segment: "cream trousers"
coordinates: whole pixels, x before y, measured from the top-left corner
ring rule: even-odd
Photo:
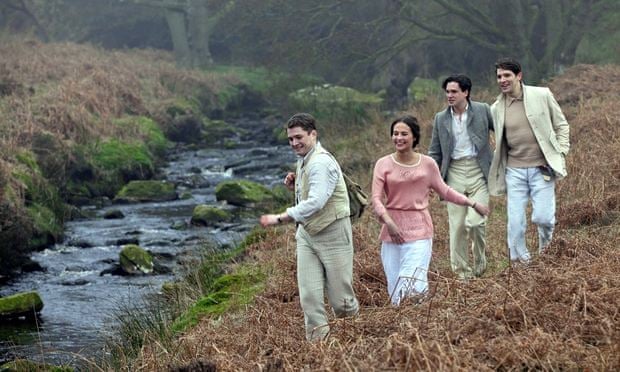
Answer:
[[[450,254],[451,267],[454,273],[461,279],[467,279],[473,276],[481,276],[486,269],[487,264],[486,257],[486,226],[487,218],[480,215],[472,208],[448,203],[447,208],[449,216]],[[465,160],[452,160],[447,175],[447,184],[455,190],[467,196],[477,203],[489,204],[489,195],[486,180],[475,158]],[[471,263],[469,253],[470,248],[473,254],[473,266]]]
[[[336,317],[354,316],[358,313],[359,306],[353,290],[352,282],[353,256],[352,233],[350,219],[346,217],[335,221],[317,234],[313,235],[308,234],[300,224],[296,233],[297,245],[297,276],[301,305],[304,313],[306,334],[306,338],[311,341],[324,339],[329,333],[328,318],[324,303],[325,290]]]

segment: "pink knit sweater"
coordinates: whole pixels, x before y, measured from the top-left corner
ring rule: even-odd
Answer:
[[[406,165],[397,162],[391,154],[380,158],[375,165],[372,186],[372,203],[375,214],[380,218],[387,213],[401,229],[406,242],[431,238],[433,237],[433,223],[428,209],[429,201],[429,193],[431,189],[444,199],[459,205],[468,205],[467,197],[457,192],[444,183],[437,164],[431,157],[421,154],[418,164],[412,165]],[[379,237],[383,241],[392,242],[387,227],[384,223]]]

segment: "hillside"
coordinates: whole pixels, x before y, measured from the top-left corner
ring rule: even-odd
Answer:
[[[483,278],[465,283],[455,281],[448,267],[447,221],[445,207],[436,199],[431,206],[436,228],[429,299],[419,305],[407,304],[395,309],[389,305],[379,256],[378,225],[369,212],[354,228],[355,248],[354,285],[362,306],[360,315],[353,319],[333,320],[332,335],[325,343],[306,343],[303,334],[303,318],[296,289],[294,227],[289,226],[267,231],[265,239],[250,246],[243,265],[260,268],[266,274],[265,289],[251,304],[220,316],[203,318],[199,325],[182,336],[170,346],[147,341],[135,366],[152,372],[166,366],[204,367],[216,365],[218,370],[508,370],[615,370],[620,369],[620,249],[620,118],[614,114],[615,98],[611,93],[620,77],[620,66],[573,66],[549,83],[571,124],[571,149],[568,159],[568,177],[557,186],[558,224],[552,245],[528,267],[508,267],[505,248],[505,204],[502,198],[493,199],[488,236],[490,268]],[[357,148],[342,148],[343,140],[330,140],[341,159],[353,152],[366,164],[391,150],[387,133],[387,122],[377,119],[352,142]],[[422,120],[425,137],[422,150],[428,145],[432,115],[443,103],[430,101],[409,109]],[[530,247],[534,240],[534,229],[530,225],[528,238]],[[368,173],[362,172],[358,178],[367,179]],[[496,94],[487,92],[484,96],[490,99]]]
[[[63,222],[81,215],[77,207],[87,204],[100,205],[113,198],[123,185],[132,180],[155,178],[167,150],[177,142],[205,146],[219,146],[244,131],[224,121],[241,113],[239,107],[251,105],[254,115],[261,115],[266,103],[261,90],[266,90],[265,73],[255,70],[218,66],[217,71],[183,70],[177,68],[170,53],[151,50],[135,50],[109,51],[86,44],[64,43],[47,43],[4,36],[0,47],[0,222],[0,281],[15,274],[30,252],[41,249],[63,240]]]

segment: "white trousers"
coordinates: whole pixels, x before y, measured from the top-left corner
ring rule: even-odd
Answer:
[[[397,244],[390,242],[382,242],[381,253],[382,262],[387,281],[388,292],[392,304],[398,306],[403,298],[426,293],[428,289],[427,275],[432,253],[432,239],[424,239],[401,244]]]
[[[528,200],[532,201],[532,211],[531,220],[538,228],[539,254],[551,242],[555,224],[555,179],[545,181],[541,172],[537,167],[527,168],[515,168],[507,167],[505,176],[507,188],[507,234],[511,261],[529,262],[531,257],[530,253],[527,247],[525,238],[527,225],[526,214]]]

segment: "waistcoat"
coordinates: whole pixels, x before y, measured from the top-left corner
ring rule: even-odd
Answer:
[[[336,161],[339,172],[339,179],[333,192],[322,209],[317,212],[307,219],[303,226],[307,233],[311,235],[317,234],[336,220],[342,218],[349,217],[350,213],[349,208],[349,200],[345,182],[341,171],[339,165],[333,156],[327,151],[317,141],[313,153],[304,161],[298,161],[297,166],[297,176],[299,180],[300,194],[301,201],[307,200],[309,192],[309,182],[307,170],[317,156],[325,156],[321,154],[326,154]]]

